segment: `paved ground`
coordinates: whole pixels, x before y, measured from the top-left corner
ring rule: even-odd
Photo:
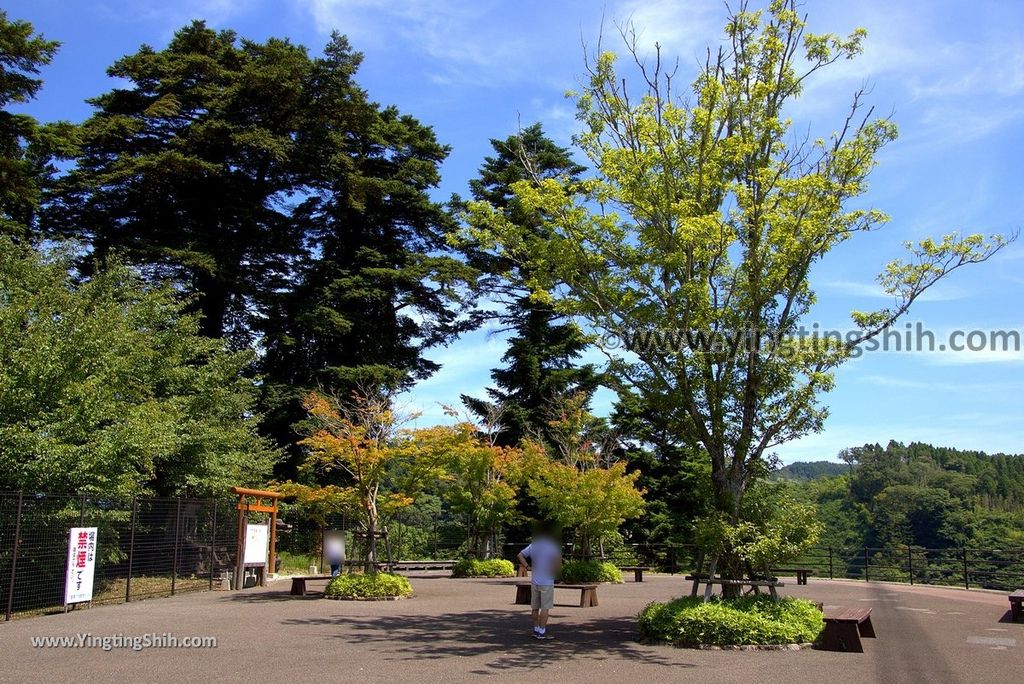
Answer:
[[[390,682],[529,681],[616,682],[821,682],[927,682],[932,683],[1021,681],[1024,670],[1024,623],[1010,624],[1005,595],[976,591],[818,580],[803,588],[788,582],[784,592],[821,601],[828,605],[871,606],[878,639],[867,641],[864,655],[807,650],[792,652],[742,652],[700,651],[641,645],[635,641],[634,616],[648,602],[683,594],[687,589],[680,576],[648,575],[645,582],[600,588],[600,607],[585,609],[570,606],[573,593],[559,594],[551,625],[559,640],[541,644],[529,639],[528,610],[512,604],[514,589],[501,580],[454,580],[437,576],[412,578],[417,596],[406,601],[366,603],[288,597],[286,581],[240,593],[205,593],[76,611],[66,615],[20,620],[0,626],[0,681],[29,681]],[[41,649],[31,647],[32,636],[139,635],[151,632],[216,636],[216,650],[159,650]]]

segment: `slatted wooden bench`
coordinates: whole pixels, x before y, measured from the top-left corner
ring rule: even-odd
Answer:
[[[1024,602],[1024,589],[1019,589],[1008,596],[1011,609],[1011,620],[1016,623],[1024,613],[1024,609],[1022,609],[1022,602]]]
[[[307,591],[306,581],[327,580],[332,579],[332,575],[318,575],[296,576],[292,577],[292,582],[290,592],[291,595],[300,596],[304,596],[311,592]]]
[[[645,566],[620,566],[619,569],[623,571],[633,571],[634,573],[635,582],[643,582],[643,572],[651,570],[651,567]]]
[[[782,575],[794,575],[797,581],[797,585],[807,585],[809,576],[814,574],[814,570],[809,568],[791,568],[787,569],[777,569],[772,572]]]
[[[820,647],[824,650],[864,653],[861,637],[868,638],[876,637],[870,618],[871,608],[839,608],[825,613],[824,619],[825,627],[822,635]]]
[[[581,592],[580,605],[581,608],[598,606],[597,588],[597,584],[555,584],[554,589],[565,589],[578,590]],[[519,582],[515,584],[516,588],[516,593],[515,604],[520,605],[531,605],[531,583]]]

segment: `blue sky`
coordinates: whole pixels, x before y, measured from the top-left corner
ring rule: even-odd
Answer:
[[[488,139],[513,133],[519,122],[542,121],[550,135],[566,145],[575,127],[572,104],[563,97],[582,74],[583,41],[594,44],[604,18],[606,34],[614,34],[614,23],[632,19],[646,44],[661,43],[665,54],[680,56],[681,72],[689,75],[705,45],[720,40],[724,8],[719,0],[518,1],[394,0],[183,0],[7,0],[9,17],[25,19],[65,46],[45,73],[46,87],[28,110],[43,120],[84,118],[90,111],[84,100],[113,86],[103,70],[119,56],[135,51],[142,42],[162,47],[177,27],[196,17],[255,39],[284,35],[317,51],[334,28],[346,34],[367,57],[358,79],[377,102],[392,103],[436,128],[439,139],[453,147],[437,197],[462,192],[489,150]],[[865,203],[886,211],[893,219],[886,228],[841,246],[812,275],[820,300],[812,319],[827,327],[845,327],[850,311],[886,305],[873,279],[885,261],[900,255],[901,242],[953,231],[1009,233],[1024,225],[1021,159],[1024,145],[1024,3],[1006,1],[906,0],[842,2],[807,0],[811,30],[847,33],[860,25],[869,31],[864,55],[836,66],[811,82],[791,113],[796,125],[827,133],[839,124],[851,93],[866,82],[879,112],[893,112],[902,137],[883,151]],[[780,448],[783,461],[834,458],[842,447],[895,438],[991,451],[1024,452],[1024,351],[972,353],[870,353],[839,371],[837,387],[826,399],[832,411],[824,431]],[[942,334],[955,329],[1011,329],[1024,333],[1024,244],[1018,242],[984,265],[960,271],[917,304],[909,317]],[[408,405],[423,412],[423,425],[444,419],[437,402],[454,402],[460,393],[481,394],[506,345],[504,339],[483,329],[431,354],[445,368],[411,392]],[[594,410],[607,411],[610,397],[599,394]]]

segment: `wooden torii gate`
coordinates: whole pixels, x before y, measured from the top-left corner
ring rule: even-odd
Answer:
[[[276,561],[276,534],[279,493],[270,491],[249,489],[238,487],[231,487],[230,491],[239,497],[236,507],[238,512],[238,531],[235,576],[235,588],[240,590],[244,585],[244,557],[246,537],[246,528],[250,512],[262,512],[270,514],[269,538],[269,556],[267,569],[262,573],[260,584],[265,587],[267,573],[274,570]],[[269,499],[269,503],[263,502]]]

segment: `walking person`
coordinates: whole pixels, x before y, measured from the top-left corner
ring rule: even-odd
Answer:
[[[533,633],[533,638],[539,640],[550,640],[555,638],[546,632],[550,611],[553,606],[555,578],[561,566],[561,549],[556,537],[554,526],[546,521],[537,525],[532,542],[518,554],[519,563],[524,570],[532,569],[531,576],[531,598]]]

